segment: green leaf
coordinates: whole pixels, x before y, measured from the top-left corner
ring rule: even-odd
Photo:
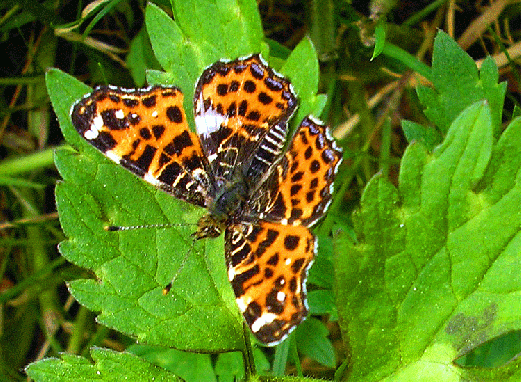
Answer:
[[[375,42],[373,54],[371,58],[371,60],[373,60],[381,54],[384,48],[386,41],[386,29],[387,25],[383,19],[380,19],[377,23],[375,29],[374,38],[375,36]]]
[[[363,195],[360,209],[355,218],[355,229],[360,242],[354,243],[347,234],[339,235],[336,254],[337,300],[342,332],[350,344],[353,357],[349,366],[351,380],[362,381],[423,380],[459,381],[474,375],[488,375],[483,381],[506,380],[516,374],[517,367],[486,372],[458,367],[452,362],[481,344],[521,327],[519,319],[521,280],[516,274],[521,264],[521,216],[518,212],[521,199],[520,171],[521,167],[521,120],[513,121],[497,143],[493,137],[494,123],[489,104],[479,101],[465,110],[452,124],[443,143],[430,155],[420,143],[413,143],[407,149],[402,161],[398,189],[379,174],[370,181]]]
[[[77,146],[88,146],[72,126],[70,118],[70,106],[88,92],[92,90],[91,88],[72,77],[67,75],[59,70],[55,69],[50,69],[45,76],[46,85],[52,105],[60,105],[61,107],[54,109],[59,122],[61,126],[67,126],[68,128],[62,130],[65,140],[72,145]]]
[[[331,260],[333,256],[333,252],[334,250],[331,241],[328,237],[322,235],[318,235],[318,246],[320,249],[319,255],[315,257],[314,263],[309,272],[308,279],[308,283],[323,288],[332,289],[333,285],[334,271],[334,267]]]
[[[76,280],[69,284],[70,290],[80,302],[92,310],[101,311],[97,321],[147,343],[194,350],[215,351],[226,349],[241,349],[242,319],[236,306],[231,288],[227,279],[222,250],[224,246],[222,239],[195,243],[190,236],[202,210],[176,200],[163,192],[155,189],[125,170],[115,165],[81,139],[77,143],[85,154],[78,154],[66,148],[56,152],[56,164],[65,181],[56,186],[56,201],[62,227],[69,240],[60,244],[60,251],[71,262],[94,270],[98,280]],[[58,71],[52,71],[47,78],[52,100],[70,100],[70,104],[61,101],[53,103],[65,136],[72,136],[74,141],[78,139],[67,114],[74,99],[80,98],[85,87],[72,78]],[[184,225],[176,228],[131,230],[117,233],[104,231],[105,225],[130,225],[165,224]],[[165,297],[161,291],[173,276],[177,276],[170,293]],[[184,257],[188,256],[183,267]]]
[[[145,17],[146,26],[154,53],[159,63],[166,72],[160,79],[156,75],[154,79],[148,77],[148,82],[152,84],[158,83],[175,85],[184,91],[184,102],[185,110],[191,110],[195,82],[199,75],[204,65],[195,55],[194,49],[189,40],[184,38],[183,33],[178,24],[171,19],[168,15],[155,5],[151,3],[147,7]],[[187,113],[187,116],[193,124],[193,117],[191,113]]]
[[[411,121],[403,120],[402,123],[402,128],[406,138],[409,143],[414,141],[418,141],[422,143],[428,150],[432,150],[437,144],[441,143],[442,138],[437,130],[431,127],[427,127],[417,123]]]
[[[485,60],[479,74],[475,63],[469,55],[458,46],[456,42],[445,33],[440,30],[435,39],[431,74],[429,79],[433,82],[434,89],[423,85],[416,89],[421,102],[426,106],[425,115],[445,134],[455,117],[472,104],[480,100],[487,100],[491,108],[494,137],[498,136],[501,130],[501,115],[506,89],[506,82],[498,84],[498,73],[496,65],[490,57]]]
[[[311,315],[321,315],[330,314],[334,312],[336,308],[334,302],[334,296],[332,291],[328,289],[321,289],[319,290],[313,290],[308,293],[308,302]]]
[[[61,359],[49,358],[29,365],[26,369],[27,374],[33,379],[42,382],[69,381],[73,382],[102,381],[120,381],[124,380],[135,381],[181,381],[181,379],[167,371],[151,364],[131,354],[122,352],[115,352],[110,350],[97,348],[98,349],[92,349],[91,354],[94,364],[90,363],[86,358],[67,354],[62,354]]]
[[[142,28],[132,41],[129,48],[129,52],[126,58],[126,61],[136,86],[141,87],[145,84],[146,78],[146,73],[147,69],[159,69],[160,66],[153,53],[151,45],[147,34],[145,28]]]
[[[167,370],[180,377],[183,381],[198,382],[213,382],[217,381],[210,355],[184,352],[178,350],[155,346],[139,345],[134,345],[129,347],[128,351],[136,355],[141,357],[151,363]]]
[[[228,353],[223,353],[219,355],[215,364],[215,372],[218,376],[220,382],[228,381],[233,382],[244,379],[244,367],[242,357],[239,353],[235,352],[235,353],[230,352]]]
[[[262,51],[262,28],[255,2],[246,0],[228,0],[215,3],[207,0],[196,0],[192,1],[173,1],[175,21],[158,7],[151,3],[147,6],[145,20],[151,43],[157,59],[166,72],[160,79],[155,75],[152,82],[150,77],[149,83],[166,83],[176,85],[184,91],[184,106],[187,111],[191,111],[195,83],[204,69],[213,63],[221,59],[233,59]],[[193,116],[188,112],[189,119],[193,125]]]
[[[281,69],[281,73],[290,79],[300,101],[299,108],[293,120],[293,126],[296,127],[302,120],[306,116],[311,114],[319,117],[325,104],[324,99],[317,97],[319,76],[320,75],[317,55],[310,38],[304,38],[292,52]]]
[[[190,1],[176,0],[174,4],[174,17],[177,21],[185,36],[197,45],[201,46],[200,53],[205,60],[204,65],[208,65],[222,58],[234,58],[261,51],[261,42],[263,35],[261,22],[256,3],[251,1],[237,0],[227,0],[216,2],[210,2],[206,0],[198,0]]]
[[[336,364],[336,359],[334,349],[331,341],[327,338],[329,334],[328,330],[322,322],[313,318],[309,318],[298,327],[296,331],[296,337],[299,351],[304,355],[314,360],[327,367],[334,368]]]
[[[64,180],[56,188],[56,200],[61,224],[68,239],[60,244],[59,248],[64,257],[73,263],[93,270],[96,279],[71,281],[68,288],[81,304],[99,313],[97,321],[150,345],[158,345],[199,352],[244,351],[243,324],[227,275],[223,253],[223,239],[194,241],[191,236],[204,210],[176,200],[172,196],[154,188],[109,160],[83,140],[72,126],[69,113],[73,104],[92,89],[56,69],[47,74],[46,79],[51,99],[65,137],[77,151],[67,148],[57,150],[55,157],[56,165]],[[206,66],[220,59],[234,58],[256,52],[267,53],[267,45],[262,42],[262,31],[256,3],[250,0],[228,0],[220,2],[197,0],[192,2],[174,1],[175,21],[154,4],[148,4],[145,17],[147,33],[158,62],[165,71],[151,70],[146,73],[149,83],[175,84],[184,91],[187,114],[193,123],[192,104],[194,85]],[[305,39],[291,56],[286,68],[293,78],[302,103],[303,112],[320,111],[325,99],[315,96],[318,86],[318,64],[312,44]],[[172,224],[172,228],[145,228],[107,233],[105,226],[143,226],[155,224]],[[136,40],[134,59],[141,68],[145,62],[140,52],[146,50],[145,42]],[[165,296],[161,291],[174,278],[171,292]],[[308,65],[298,65],[300,60]]]

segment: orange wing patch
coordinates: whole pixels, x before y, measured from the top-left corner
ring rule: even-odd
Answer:
[[[288,119],[298,104],[289,80],[277,74],[256,54],[246,59],[229,62],[218,62],[209,67],[199,79],[194,98],[195,114],[204,123],[198,124],[198,134],[206,135],[222,125],[208,126],[204,119],[207,115],[216,113],[226,119],[226,128],[233,130],[246,138],[259,135],[258,129],[265,131],[281,119]],[[205,126],[211,129],[205,131]]]
[[[146,89],[128,90],[111,87],[99,87],[92,93],[74,105],[72,112],[73,123],[80,134],[90,143],[101,151],[109,158],[149,182],[180,198],[201,206],[207,206],[207,190],[211,189],[210,180],[206,171],[206,163],[198,137],[189,130],[183,106],[183,94],[179,89],[172,87],[155,86]]]
[[[273,204],[267,208],[266,220],[277,221],[282,224],[310,226],[323,216],[330,203],[332,195],[334,178],[336,174],[337,167],[341,159],[341,152],[337,148],[333,140],[329,137],[325,125],[306,116],[298,128],[287,152],[277,167],[276,195],[273,199]]]
[[[229,227],[226,231],[226,256],[229,272],[229,278],[235,293],[238,305],[253,333],[262,343],[273,344],[281,340],[306,317],[308,310],[306,303],[306,289],[305,280],[314,256],[315,244],[314,237],[307,228],[300,226],[287,226],[261,221],[256,225],[240,224]]]
[[[271,150],[266,156],[271,165],[280,155],[286,138],[287,128],[286,122],[291,116],[297,105],[297,100],[289,81],[270,68],[258,54],[244,59],[239,59],[229,62],[220,61],[208,67],[198,81],[194,97],[194,112],[197,130],[217,180],[228,179],[233,176],[233,169],[248,161],[259,145],[259,141],[271,130]]]

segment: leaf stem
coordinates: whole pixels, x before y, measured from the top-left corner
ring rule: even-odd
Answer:
[[[256,373],[254,358],[253,349],[251,342],[250,330],[246,323],[247,322],[243,322],[243,335],[245,346],[244,350],[242,351],[245,369],[245,380],[249,382]]]
[[[388,116],[383,122],[381,143],[380,158],[380,168],[384,176],[387,178],[389,173],[390,160],[391,140],[391,124],[390,119]]]
[[[84,339],[85,328],[89,320],[89,310],[83,306],[80,306],[73,328],[71,336],[67,348],[67,353],[76,354],[80,354],[81,345]]]
[[[47,167],[53,166],[54,164],[53,158],[54,148],[50,148],[28,155],[19,157],[9,160],[3,161],[0,165],[0,175],[9,175],[11,176]]]
[[[424,8],[424,9],[413,15],[402,24],[402,25],[407,26],[411,26],[415,25],[422,20],[427,17],[430,13],[434,11],[448,1],[449,0],[438,0],[433,2]]]
[[[382,53],[389,57],[393,58],[399,61],[405,65],[412,70],[418,73],[424,77],[428,80],[432,82],[431,75],[431,68],[406,51],[386,41],[386,42],[383,48]]]

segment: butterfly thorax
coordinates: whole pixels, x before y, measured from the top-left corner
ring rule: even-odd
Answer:
[[[243,203],[246,199],[248,194],[248,188],[242,177],[236,180],[226,182],[218,191],[215,197],[208,207],[209,213],[204,216],[199,220],[197,230],[194,236],[198,239],[209,237],[218,237],[231,219],[240,211]]]

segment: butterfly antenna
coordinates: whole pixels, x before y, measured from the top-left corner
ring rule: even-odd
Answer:
[[[164,287],[162,291],[163,295],[167,295],[170,291],[174,282],[182,271],[185,265],[186,264],[190,253],[192,253],[197,239],[194,238],[191,245],[189,250],[184,255],[181,263],[174,275],[171,281]]]
[[[162,228],[180,227],[184,227],[193,225],[197,225],[195,224],[188,223],[184,224],[159,224],[143,225],[125,226],[109,225],[104,227],[104,230],[109,232],[126,231],[138,229]]]

